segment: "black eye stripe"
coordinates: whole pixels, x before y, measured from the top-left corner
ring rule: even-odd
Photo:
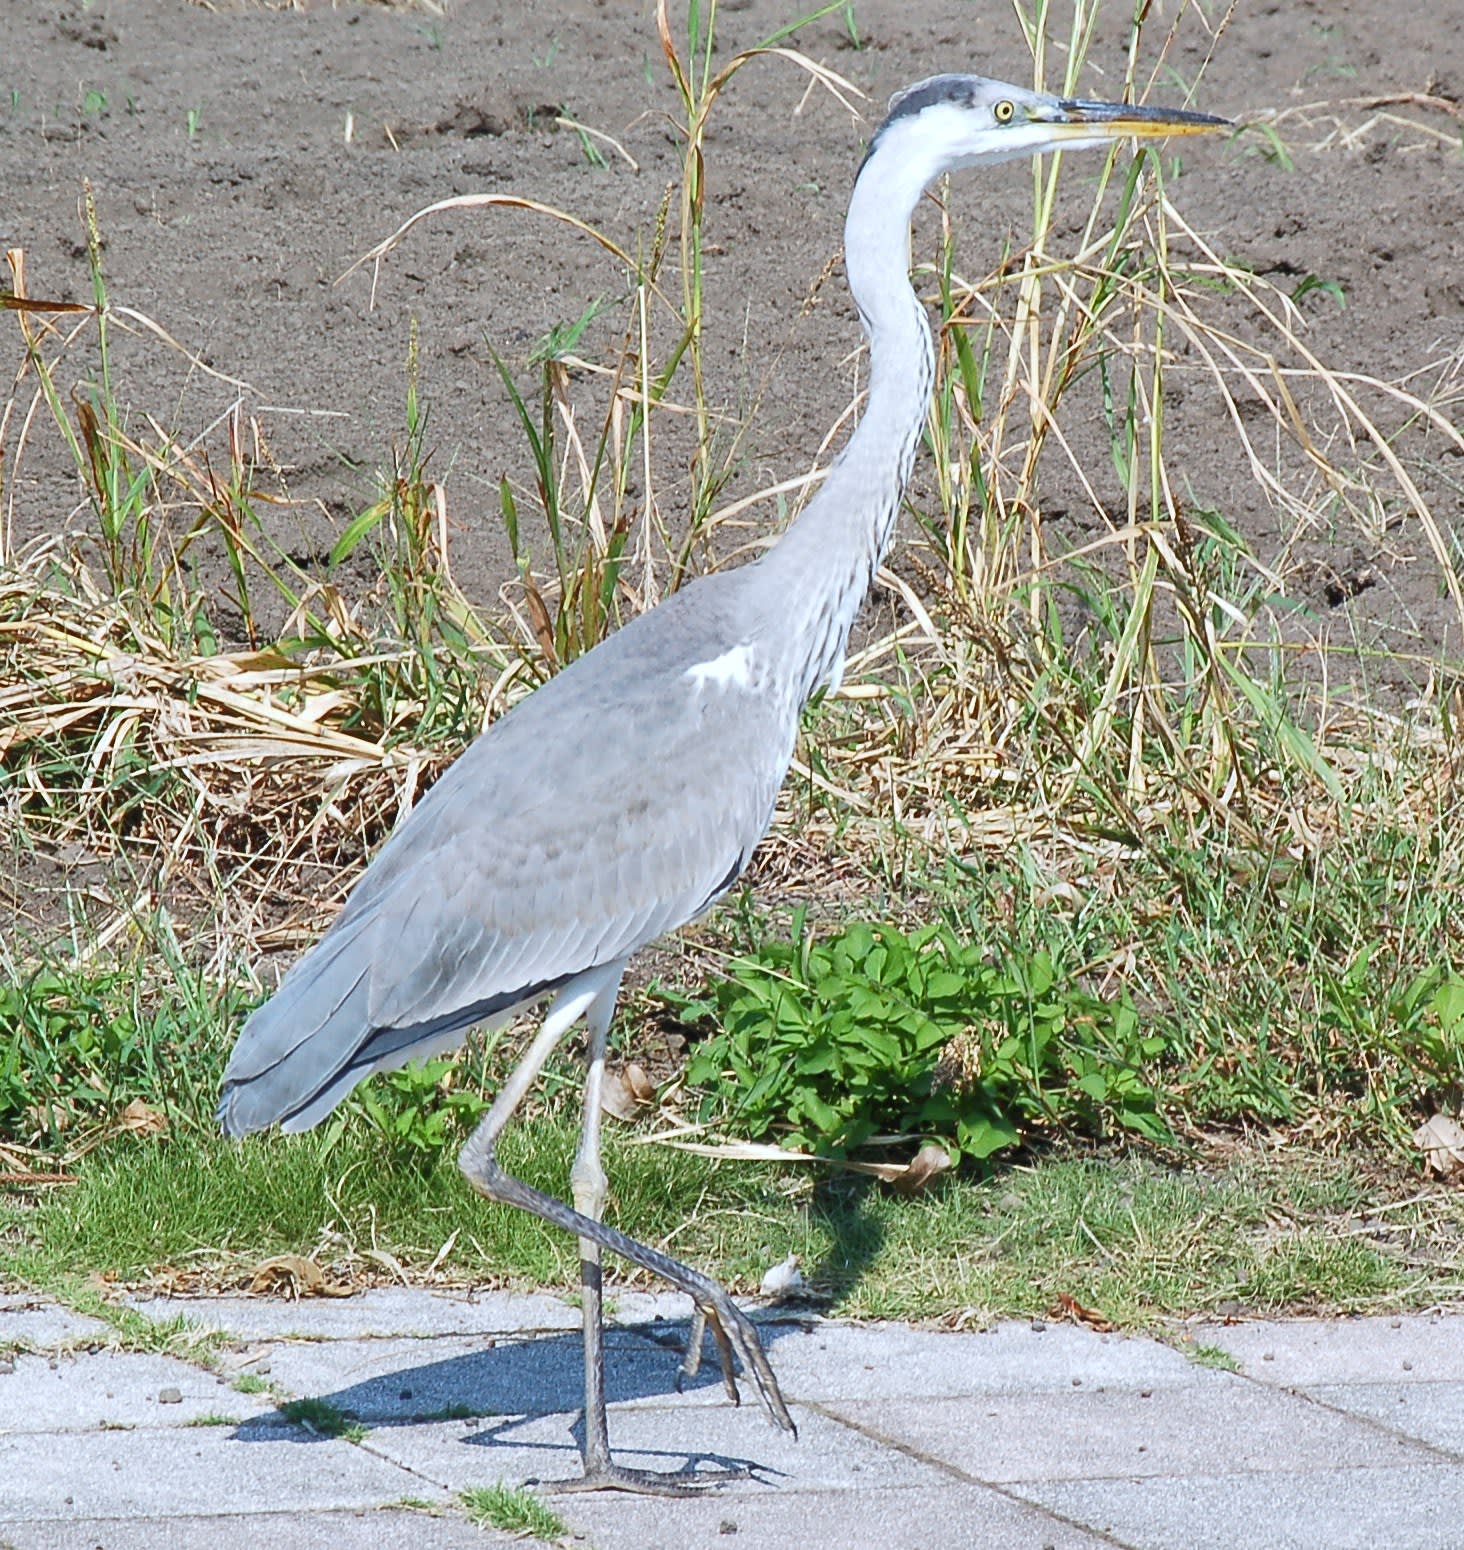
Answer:
[[[874,152],[885,132],[902,120],[914,117],[931,107],[946,103],[964,109],[973,109],[987,102],[994,122],[999,126],[1010,124],[1018,117],[1015,100],[1007,98],[992,99],[1005,85],[977,76],[945,74],[918,83],[892,96],[885,120],[872,137],[866,157]]]

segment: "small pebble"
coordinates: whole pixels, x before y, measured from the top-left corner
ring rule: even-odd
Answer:
[[[738,1526],[734,1520],[723,1520],[719,1523],[718,1530],[718,1534],[724,1536],[737,1534],[738,1530]]]
[[[1262,1360],[1266,1362],[1271,1362],[1275,1360],[1275,1353],[1272,1351],[1266,1351],[1262,1353]]]
[[[1402,1367],[1404,1371],[1413,1371],[1413,1366],[1412,1362],[1408,1360],[1404,1360],[1402,1363]]]
[[[1078,1377],[1072,1377],[1071,1382],[1073,1387],[1078,1387],[1082,1386],[1082,1379]]]
[[[176,1387],[169,1386],[162,1389],[158,1395],[158,1402],[162,1404],[177,1404],[182,1402],[182,1392]]]
[[[1040,1319],[1033,1319],[1030,1324],[1030,1329],[1034,1332],[1039,1333],[1044,1332],[1047,1326],[1044,1320]]]
[[[1152,1397],[1152,1389],[1140,1390],[1140,1399],[1148,1399]]]

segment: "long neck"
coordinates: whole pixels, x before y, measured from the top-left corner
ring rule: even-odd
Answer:
[[[869,386],[863,416],[816,495],[761,564],[785,583],[768,589],[785,605],[784,623],[801,660],[791,664],[799,704],[822,683],[838,681],[850,628],[890,538],[926,416],[933,378],[933,349],[929,323],[908,279],[910,219],[927,177],[909,161],[876,146],[857,178],[845,226],[845,262],[848,281],[869,345]]]

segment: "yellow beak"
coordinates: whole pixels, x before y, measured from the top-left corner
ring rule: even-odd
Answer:
[[[1153,138],[1210,133],[1235,127],[1230,120],[1185,110],[1129,104],[1065,99],[1057,102],[1051,118],[1046,121],[1056,141],[1101,138]]]

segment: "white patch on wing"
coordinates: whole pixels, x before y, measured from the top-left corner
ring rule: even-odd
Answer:
[[[731,649],[716,658],[694,665],[687,670],[686,676],[699,688],[714,686],[721,688],[747,688],[751,687],[752,647],[743,643]]]

